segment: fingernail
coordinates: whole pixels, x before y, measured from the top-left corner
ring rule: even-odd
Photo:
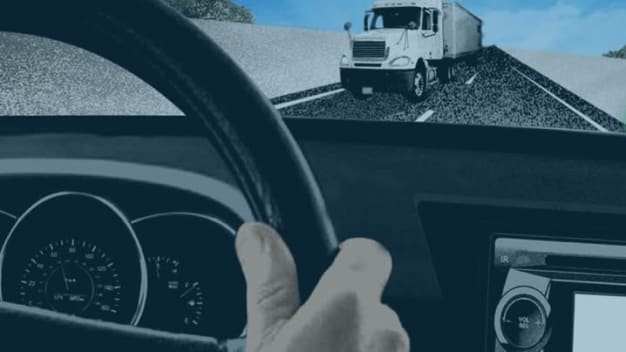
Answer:
[[[343,242],[340,246],[341,251],[340,252],[345,258],[346,264],[350,270],[357,271],[366,271],[370,266],[385,268],[390,265],[390,257],[388,251],[377,242],[372,240],[361,238],[355,238]]]
[[[368,260],[362,251],[358,250],[361,248],[358,245],[342,243],[340,246],[340,252],[342,255],[348,268],[353,271],[364,271],[368,265]]]
[[[237,239],[237,246],[239,250],[240,258],[244,263],[250,263],[257,262],[264,252],[264,236],[260,232],[255,229],[253,224],[244,224],[240,230]]]

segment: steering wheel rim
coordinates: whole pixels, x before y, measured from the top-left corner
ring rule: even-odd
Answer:
[[[320,192],[305,158],[274,107],[230,57],[192,23],[167,5],[157,0],[16,0],[0,2],[0,31],[30,34],[56,40],[83,48],[114,62],[145,81],[169,99],[187,116],[199,117],[207,128],[207,134],[231,169],[257,220],[268,223],[280,232],[298,261],[298,270],[303,298],[311,291],[337,245],[335,233]],[[0,307],[0,324],[3,328],[2,344],[9,343],[11,337],[24,336],[25,332],[17,330],[30,324],[44,330],[48,329],[69,338],[69,331],[86,333],[91,338],[71,345],[63,338],[49,336],[44,331],[41,341],[28,330],[29,339],[20,343],[36,348],[43,346],[62,348],[66,351],[127,346],[111,344],[116,335],[121,341],[146,342],[141,347],[159,351],[208,349],[227,349],[228,344],[218,344],[211,338],[190,337],[119,326],[3,303]],[[60,346],[50,345],[55,340]]]

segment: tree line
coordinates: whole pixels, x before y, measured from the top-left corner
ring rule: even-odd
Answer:
[[[626,46],[624,46],[624,47],[618,50],[614,51],[609,51],[608,53],[604,54],[604,56],[613,58],[617,58],[626,59]]]
[[[250,10],[237,4],[230,0],[166,0],[171,6],[179,10],[184,15],[191,18],[201,18],[221,21],[225,21],[245,23],[254,23],[255,20],[253,15]]]

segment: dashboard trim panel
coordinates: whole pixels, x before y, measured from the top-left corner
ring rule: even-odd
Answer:
[[[157,213],[135,219],[130,221],[131,224],[135,224],[139,223],[153,219],[162,217],[175,216],[185,216],[196,217],[204,219],[215,223],[222,227],[235,237],[237,230],[230,225],[224,221],[216,217],[204,214],[193,212],[164,212],[160,213]]]
[[[2,210],[0,210],[0,214],[1,216],[5,216],[14,220],[17,220],[18,216],[15,215],[6,211]]]
[[[232,210],[245,221],[250,221],[254,220],[251,210],[243,194],[232,186],[220,180],[194,172],[184,171],[166,167],[109,160],[49,158],[20,158],[18,159],[0,159],[0,176],[49,175],[100,177],[136,181],[165,186],[191,192],[216,201],[226,206]]]

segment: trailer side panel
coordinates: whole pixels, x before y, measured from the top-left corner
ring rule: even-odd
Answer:
[[[443,26],[444,56],[447,58],[456,59],[474,53],[482,48],[482,21],[459,4],[455,3],[444,3],[443,10]]]

